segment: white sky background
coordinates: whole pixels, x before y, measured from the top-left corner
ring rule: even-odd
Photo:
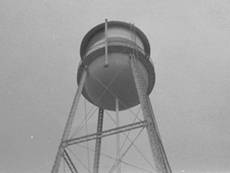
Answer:
[[[226,0],[160,0],[133,1],[123,0],[110,1],[96,0],[0,0],[0,120],[0,173],[49,173],[52,166],[57,147],[76,87],[76,72],[79,59],[79,47],[84,34],[95,25],[102,22],[106,17],[110,20],[121,20],[134,23],[147,35],[151,46],[151,57],[155,65],[157,81],[154,90],[151,95],[151,99],[159,125],[160,130],[172,169],[176,172],[183,170],[190,173],[230,172],[230,105],[230,1]]]

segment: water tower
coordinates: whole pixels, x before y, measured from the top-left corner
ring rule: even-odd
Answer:
[[[146,128],[147,134],[149,141],[155,168],[152,172],[165,173],[171,173],[171,171],[162,143],[155,118],[149,97],[155,82],[155,75],[154,68],[150,60],[150,45],[144,33],[132,24],[119,21],[109,21],[105,20],[105,22],[96,26],[86,34],[82,41],[80,50],[81,62],[78,69],[77,80],[78,86],[64,131],[61,140],[53,167],[51,173],[58,173],[61,161],[64,160],[68,166],[71,173],[79,173],[78,169],[74,164],[66,149],[69,145],[76,145],[88,141],[95,140],[95,144],[93,168],[92,172],[96,173],[100,172],[99,165],[100,167],[101,143],[104,137],[113,135],[117,135],[118,146],[119,144],[119,138],[118,134],[138,128]],[[98,111],[97,132],[75,138],[70,138],[70,132],[76,112],[78,103],[81,95],[92,104],[98,107]],[[104,111],[108,110],[113,111],[118,115],[120,111],[129,109],[140,104],[144,120],[139,122],[131,123],[106,130],[103,131],[103,125]],[[120,157],[117,162],[109,172],[113,172],[119,165]],[[118,167],[117,172],[123,172]],[[121,156],[118,150],[117,157]],[[117,123],[119,123],[119,119],[117,116]]]

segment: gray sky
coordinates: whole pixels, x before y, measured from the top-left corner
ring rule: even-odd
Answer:
[[[97,24],[102,22],[106,17],[110,20],[121,20],[135,23],[147,36],[151,45],[151,57],[155,65],[157,81],[151,98],[167,154],[172,168],[174,172],[203,173],[225,173],[230,172],[230,105],[230,0],[147,0],[143,1],[119,0],[114,1],[98,0],[0,0],[0,7],[0,116],[0,173],[49,173],[52,166],[57,147],[76,87],[76,72],[79,59],[79,48],[82,38],[87,31]]]

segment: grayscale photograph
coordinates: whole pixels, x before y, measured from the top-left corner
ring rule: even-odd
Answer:
[[[19,0],[0,0],[0,143],[0,173],[230,173],[230,11],[230,0],[143,0]]]

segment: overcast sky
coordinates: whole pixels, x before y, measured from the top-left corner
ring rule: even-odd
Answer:
[[[103,22],[105,18],[112,20],[120,20],[135,23],[148,37],[151,47],[151,55],[156,71],[156,85],[150,97],[153,105],[165,147],[173,172],[204,173],[230,173],[230,167],[230,35],[230,0],[224,0],[132,0],[118,0],[114,1],[102,0],[0,0],[0,7],[0,154],[0,173],[49,173],[51,169],[65,121],[77,86],[76,81],[77,66],[79,62],[79,49],[81,40],[86,32],[97,24]]]

